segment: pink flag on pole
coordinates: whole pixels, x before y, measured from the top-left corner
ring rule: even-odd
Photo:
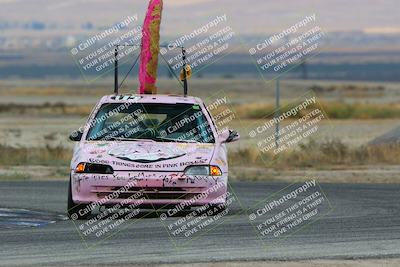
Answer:
[[[139,74],[139,81],[140,85],[139,90],[139,94],[157,94],[157,89],[156,84],[158,64],[158,57],[160,49],[160,28],[162,13],[163,4],[163,0],[150,0],[147,11],[145,19],[143,24],[142,35],[143,33],[142,39],[140,59]]]

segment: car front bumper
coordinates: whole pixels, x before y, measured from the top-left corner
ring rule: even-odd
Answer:
[[[71,177],[72,198],[74,203],[79,204],[89,204],[96,203],[100,206],[116,204],[144,206],[148,205],[152,206],[177,205],[196,206],[208,204],[224,204],[226,199],[227,185],[227,172],[218,177],[210,176],[185,176],[180,173],[156,172],[116,172],[112,175],[100,174],[80,174],[72,172]]]

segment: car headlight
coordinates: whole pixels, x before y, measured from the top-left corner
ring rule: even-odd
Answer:
[[[75,169],[75,172],[78,173],[85,173],[104,174],[113,174],[114,172],[113,168],[111,166],[107,165],[90,163],[86,163],[82,162],[83,163],[79,163]]]
[[[184,173],[187,175],[191,175],[212,176],[219,176],[223,175],[221,169],[217,166],[210,165],[212,166],[206,165],[201,165],[197,166],[190,166],[185,169]]]

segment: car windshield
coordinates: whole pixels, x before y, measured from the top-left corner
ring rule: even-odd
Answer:
[[[158,142],[189,142],[212,143],[216,142],[209,124],[199,105],[195,104],[174,104],[152,103],[125,103],[121,104],[115,103],[108,103],[102,105],[97,113],[95,118],[91,121],[89,131],[86,140],[93,141],[119,140],[123,141],[140,140],[144,139],[151,140]]]

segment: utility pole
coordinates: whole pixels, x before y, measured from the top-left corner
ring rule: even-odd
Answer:
[[[279,126],[280,106],[280,82],[278,77],[276,80],[276,101],[275,120],[275,145],[277,149],[279,146],[279,130],[280,124]]]

